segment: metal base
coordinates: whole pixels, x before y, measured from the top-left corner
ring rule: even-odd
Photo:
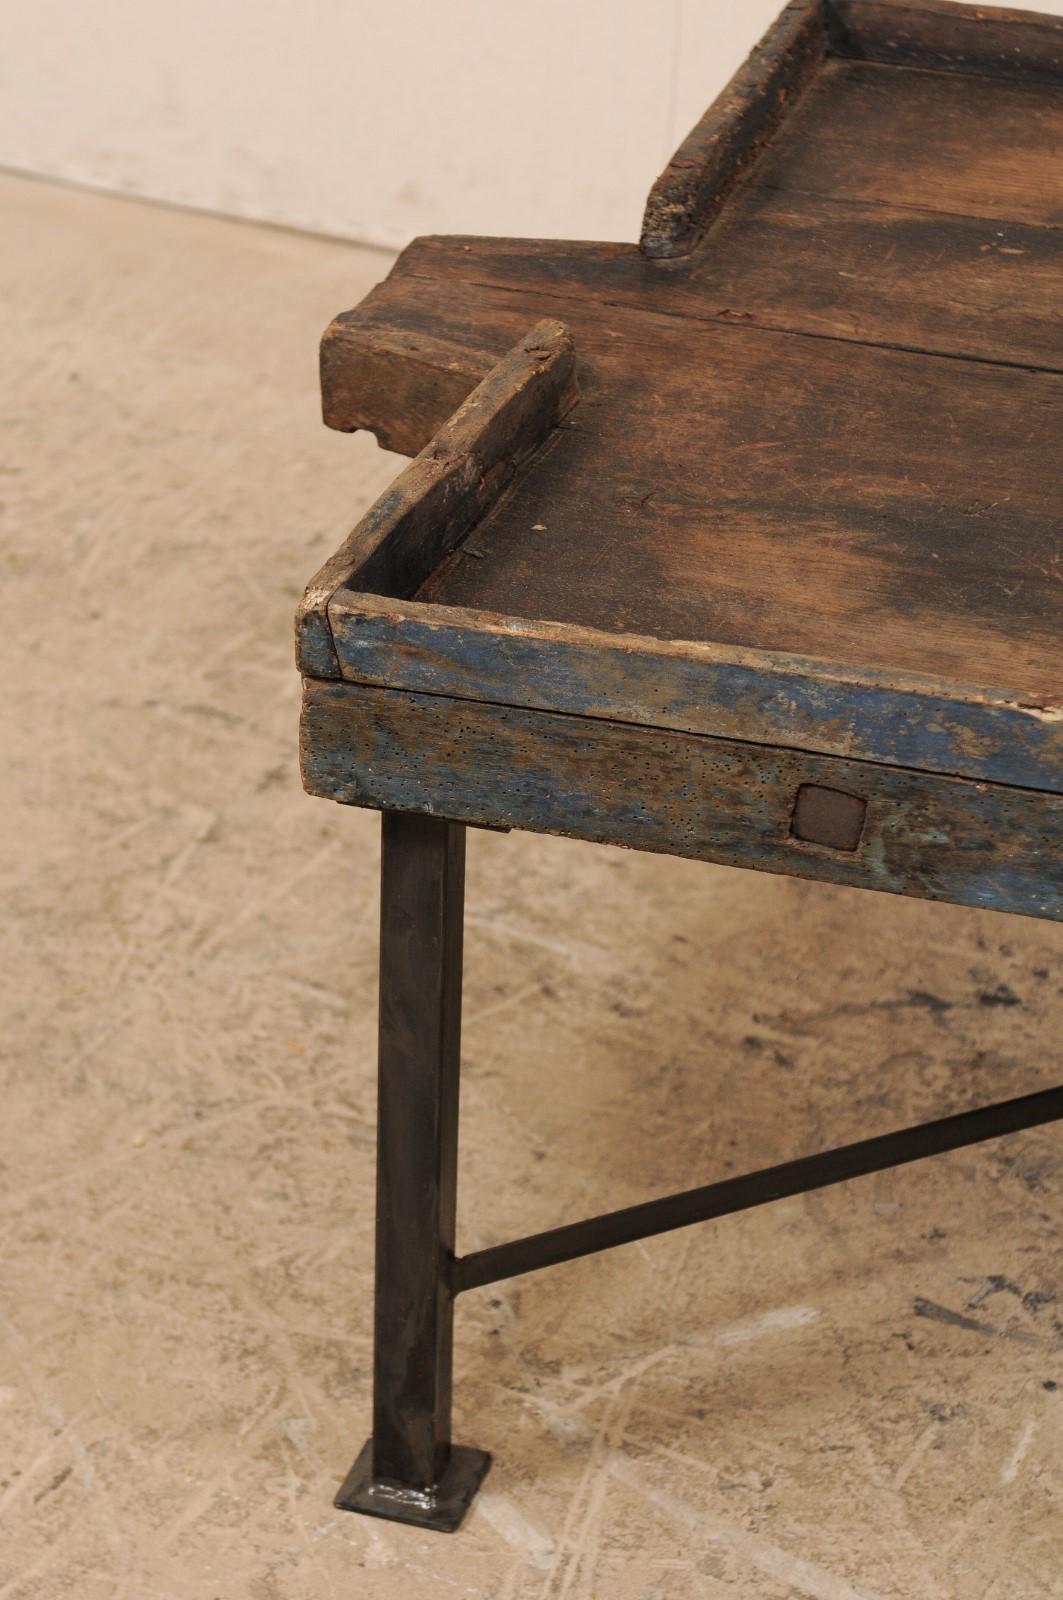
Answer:
[[[338,1509],[372,1515],[443,1532],[453,1532],[457,1530],[491,1464],[491,1454],[473,1447],[452,1446],[448,1464],[439,1483],[432,1490],[423,1492],[375,1480],[372,1473],[373,1450],[371,1438],[364,1445],[334,1501]]]
[[[464,824],[434,817],[385,811],[382,856],[373,1434],[377,1444],[366,1443],[334,1502],[338,1508],[447,1532],[456,1531],[491,1463],[485,1451],[450,1446],[453,1306],[456,1294],[609,1248],[1063,1119],[1063,1085],[906,1128],[479,1250],[460,1258],[455,1253],[455,1233],[464,877]],[[438,1483],[426,1489],[441,1458],[448,1461]]]

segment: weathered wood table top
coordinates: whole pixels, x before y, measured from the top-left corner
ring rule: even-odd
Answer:
[[[383,810],[373,1426],[335,1501],[340,1508],[453,1531],[490,1466],[487,1451],[449,1439],[454,1295],[563,1261],[1059,1119],[1063,1089],[1047,1089],[459,1254],[455,1234],[465,823],[519,828],[1063,920],[1063,19],[916,0],[803,0],[789,6],[653,187],[639,245],[461,238],[417,240],[364,303],[332,324],[321,348],[325,420],[339,429],[365,428],[414,459],[311,582],[297,616],[304,784],[313,795]]]
[[[313,583],[301,614],[301,665],[308,680],[304,771],[311,791],[355,802],[559,832],[1048,916],[1063,914],[1063,20],[1030,14],[905,0],[791,4],[651,191],[640,245],[454,237],[416,240],[365,303],[332,323],[321,349],[325,420],[336,429],[370,428],[387,447],[420,457]],[[812,790],[841,796],[822,828],[801,823]],[[854,845],[837,806],[854,801]]]

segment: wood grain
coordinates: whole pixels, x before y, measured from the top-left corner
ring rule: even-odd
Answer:
[[[784,137],[775,140],[756,165],[756,182],[785,189],[1044,226],[1063,226],[1063,84],[900,69],[877,64],[836,60],[826,62],[788,117]]]
[[[741,323],[934,354],[941,354],[1063,372],[1063,230],[826,195],[781,192],[751,184],[735,196],[692,263],[682,294],[704,314]]]
[[[412,334],[398,325],[377,325],[364,316],[348,312],[335,319],[323,336],[320,349],[320,373],[324,422],[331,428],[348,432],[365,429],[374,433],[383,448],[412,456],[418,453],[441,425],[493,367],[497,356],[468,345],[456,346],[429,334]],[[388,396],[387,408],[381,411],[379,396]],[[356,338],[348,336],[352,327],[356,327]]]
[[[1058,702],[1063,689],[1063,557],[1058,494],[1063,418],[1063,377],[1009,368],[719,326],[695,326],[613,310],[609,345],[585,361],[580,413],[448,566],[438,570],[418,596],[427,601],[664,638],[713,641],[814,657],[840,664],[1002,686],[1019,699]],[[482,295],[450,287],[430,316],[485,328],[496,314]]]
[[[748,183],[733,195],[708,236],[690,257],[678,262],[649,261],[631,245],[457,237],[417,239],[400,258],[374,321],[349,315],[332,326],[338,354],[347,339],[353,366],[363,325],[367,340],[378,338],[376,321],[401,315],[405,299],[415,304],[422,292],[418,279],[490,290],[492,304],[503,307],[518,295],[526,297],[529,321],[548,313],[579,323],[581,306],[637,309],[651,314],[793,332],[1063,371],[1063,231],[818,195],[782,192]],[[609,339],[607,316],[580,326],[581,351]]]
[[[346,803],[506,825],[874,889],[1057,919],[1063,917],[1063,797],[722,740],[395,691],[307,681],[302,726],[302,772],[308,793]],[[867,799],[867,810],[858,850],[840,852],[795,840],[790,825],[799,787],[813,783]]]

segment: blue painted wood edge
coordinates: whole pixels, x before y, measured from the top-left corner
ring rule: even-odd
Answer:
[[[409,811],[567,836],[851,886],[1063,921],[1063,796],[675,732],[334,682],[305,680],[301,743],[303,784],[315,796],[364,807]],[[866,829],[857,852],[828,850],[794,841],[789,828],[793,796],[804,782],[838,788],[867,798]]]
[[[755,651],[669,642],[339,591],[329,603],[328,613],[341,676],[348,681],[615,720],[794,748],[1056,793],[1063,792],[1063,706],[1027,704],[1003,691],[950,685],[908,674],[888,679],[822,662]]]

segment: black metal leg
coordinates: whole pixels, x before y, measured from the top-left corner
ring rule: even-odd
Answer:
[[[373,1431],[336,1499],[336,1506],[446,1531],[456,1529],[491,1461],[485,1452],[450,1444],[453,1295],[450,1270],[454,1251],[460,1043],[465,826],[429,817],[385,812],[382,836],[375,1325]]]

